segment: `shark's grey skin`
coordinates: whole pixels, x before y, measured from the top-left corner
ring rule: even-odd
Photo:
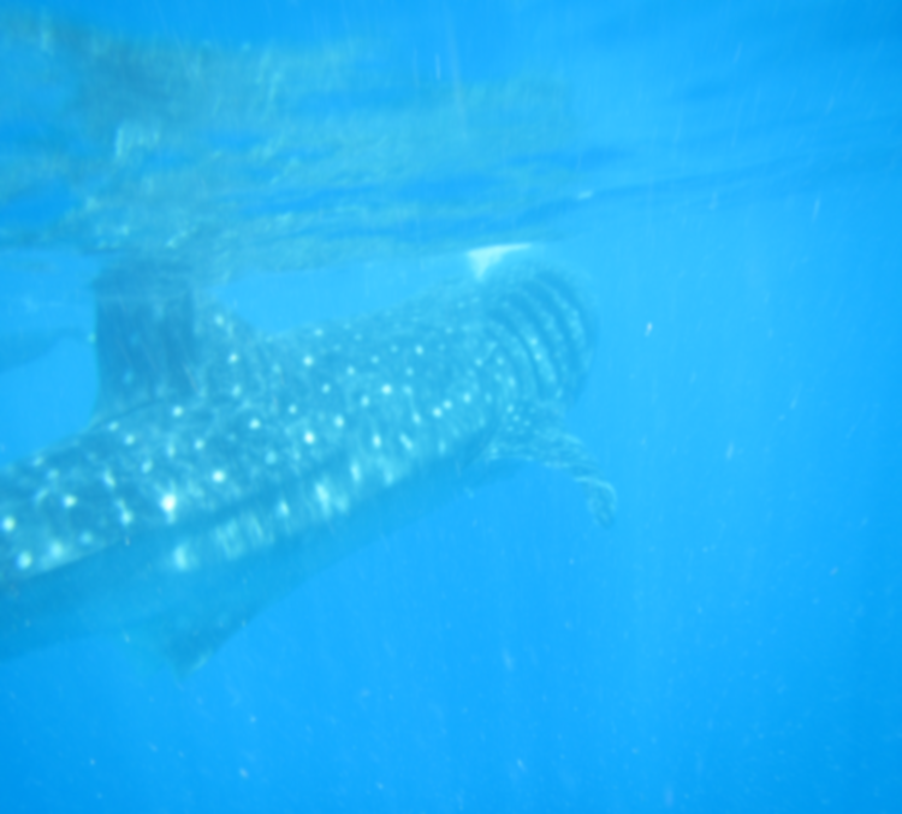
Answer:
[[[97,346],[100,392],[94,421],[84,432],[0,472],[0,659],[44,645],[92,633],[110,633],[184,672],[195,668],[251,616],[312,574],[367,541],[517,463],[536,461],[568,471],[585,490],[593,515],[604,525],[612,520],[616,498],[579,441],[562,430],[563,413],[576,397],[589,371],[594,345],[593,312],[580,278],[531,262],[505,263],[481,275],[455,279],[394,308],[358,319],[303,328],[286,335],[264,336],[195,291],[153,301],[131,300],[113,283],[98,292]]]

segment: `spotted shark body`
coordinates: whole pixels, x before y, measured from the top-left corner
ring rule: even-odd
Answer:
[[[43,645],[96,633],[111,634],[185,673],[202,664],[227,638],[263,608],[318,571],[369,540],[519,463],[534,461],[565,470],[584,488],[593,515],[605,525],[613,518],[615,496],[580,442],[562,429],[563,413],[576,397],[589,371],[594,345],[593,312],[580,278],[539,264],[504,262],[484,273],[453,279],[396,307],[367,316],[265,337],[198,291],[185,291],[166,298],[132,300],[114,283],[98,289],[96,336],[100,390],[94,419],[86,430],[0,472],[0,658],[9,658]]]

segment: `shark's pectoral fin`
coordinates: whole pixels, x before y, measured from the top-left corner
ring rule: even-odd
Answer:
[[[179,678],[183,678],[203,666],[229,638],[245,626],[258,610],[238,607],[216,615],[195,619],[184,617],[157,622],[126,632],[123,637],[132,659],[145,672],[153,672],[166,666]]]
[[[579,438],[569,434],[563,429],[560,416],[554,411],[537,408],[526,414],[521,414],[508,423],[483,453],[483,459],[488,465],[523,462],[536,463],[565,472],[580,486],[585,495],[589,509],[595,521],[607,528],[614,522],[617,505],[617,497],[615,489],[602,475],[597,463]]]

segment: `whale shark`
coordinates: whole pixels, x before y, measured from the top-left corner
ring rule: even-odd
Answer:
[[[94,414],[85,430],[0,470],[0,660],[84,636],[109,635],[154,664],[168,664],[177,675],[190,674],[263,609],[353,550],[469,490],[531,462],[562,470],[583,489],[591,515],[603,526],[614,520],[616,494],[581,441],[564,429],[564,417],[589,375],[596,342],[595,306],[581,274],[532,259],[504,257],[500,262],[481,262],[391,308],[269,335],[251,326],[207,291],[187,286],[148,296],[131,285],[127,275],[110,273],[96,282],[95,347],[99,387]]]

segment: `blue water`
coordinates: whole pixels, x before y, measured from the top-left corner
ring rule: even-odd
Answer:
[[[600,349],[589,387],[568,422],[601,461],[620,496],[619,520],[610,532],[593,527],[578,491],[560,475],[533,467],[443,509],[321,574],[262,615],[188,679],[140,672],[110,641],[71,642],[0,666],[0,812],[269,812],[309,811],[892,812],[902,810],[902,334],[902,12],[896,3],[585,3],[166,3],[113,7],[76,2],[44,4],[104,29],[185,42],[276,42],[297,49],[365,36],[388,39],[397,63],[461,85],[531,72],[552,76],[568,88],[585,165],[566,167],[584,186],[571,209],[547,200],[559,227],[555,250],[593,275],[599,301]],[[79,429],[90,414],[96,380],[89,346],[65,341],[44,359],[0,375],[0,451],[5,462]],[[19,273],[7,257],[1,267],[0,318],[12,325],[91,325],[84,271],[69,258],[49,272]],[[364,309],[411,276],[419,260],[382,258],[384,280],[327,292],[322,310]],[[241,300],[250,318],[281,328],[292,302],[269,279]],[[468,188],[451,170],[447,195],[457,200]],[[304,318],[317,316],[309,294],[296,308]],[[543,222],[542,206],[523,215]]]

